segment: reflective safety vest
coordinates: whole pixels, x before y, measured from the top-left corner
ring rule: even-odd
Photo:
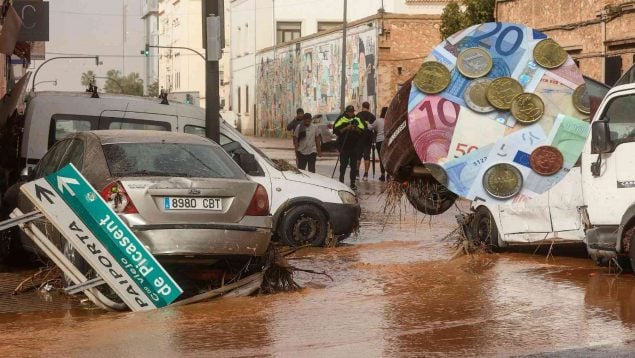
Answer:
[[[357,125],[358,128],[362,130],[366,129],[365,125],[361,119],[357,117],[350,118],[350,119],[345,116],[341,116],[336,122],[335,121],[334,128],[338,128],[342,126],[350,124]],[[355,122],[356,120],[356,123],[352,123]]]

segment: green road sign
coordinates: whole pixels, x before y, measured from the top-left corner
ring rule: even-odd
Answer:
[[[65,202],[112,256],[120,267],[124,270],[129,279],[135,282],[145,296],[157,307],[162,307],[168,305],[176,299],[183,291],[151,254],[134,234],[76,169],[73,165],[69,164],[58,171],[45,177],[46,182],[54,189],[56,194]],[[47,197],[40,186],[40,194],[37,193],[39,187],[35,186],[35,192],[42,203],[41,196]]]

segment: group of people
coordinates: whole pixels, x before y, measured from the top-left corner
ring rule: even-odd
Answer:
[[[379,154],[384,138],[384,123],[387,107],[383,107],[379,118],[370,112],[370,106],[369,102],[363,102],[361,111],[356,114],[354,106],[350,105],[346,107],[344,113],[334,122],[333,131],[337,138],[340,165],[339,178],[340,182],[344,182],[346,170],[350,166],[350,187],[355,190],[357,178],[361,168],[362,160],[364,164],[364,173],[362,180],[367,181],[369,169],[371,164],[371,153],[376,147]],[[315,172],[315,165],[317,156],[321,156],[320,135],[318,128],[312,124],[312,117],[310,113],[305,113],[301,107],[296,110],[296,117],[288,123],[287,130],[293,131],[293,141],[296,154],[298,168],[304,170],[308,167],[309,172]],[[383,164],[379,158],[381,175],[378,180],[386,181],[386,174]]]

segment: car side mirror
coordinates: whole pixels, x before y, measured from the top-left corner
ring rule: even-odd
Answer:
[[[34,170],[33,167],[24,167],[20,173],[20,179],[23,181],[29,181],[33,178],[34,174]]]
[[[612,145],[610,137],[610,132],[608,122],[603,120],[599,120],[592,123],[591,133],[592,137],[591,146],[591,153],[594,154],[609,153],[612,149]]]
[[[239,161],[239,165],[246,173],[251,175],[259,172],[259,167],[254,155],[250,153],[239,153],[238,156]]]

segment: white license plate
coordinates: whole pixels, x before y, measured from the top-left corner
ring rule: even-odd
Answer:
[[[222,211],[222,201],[220,198],[204,197],[164,197],[164,208],[167,210],[203,210]]]

